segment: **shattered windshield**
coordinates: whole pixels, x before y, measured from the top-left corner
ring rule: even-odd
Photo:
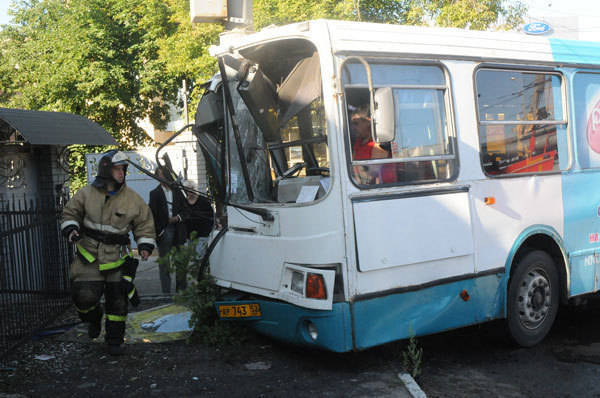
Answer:
[[[269,157],[266,150],[266,143],[264,137],[241,98],[234,87],[232,87],[231,92],[238,125],[240,130],[241,145],[244,150],[247,170],[256,202],[272,202],[272,185],[269,178],[270,169],[269,164]],[[230,170],[229,179],[230,199],[234,202],[249,203],[248,191],[244,179],[240,158],[236,149],[234,132],[229,122],[228,130],[229,138]],[[232,86],[238,86],[234,82]]]
[[[326,123],[322,98],[319,57],[311,43],[297,39],[285,41],[287,45],[272,43],[238,57],[224,57],[234,114],[227,118],[227,146],[229,166],[228,175],[230,202],[241,204],[256,203],[301,203],[315,201],[328,192],[330,178]]]

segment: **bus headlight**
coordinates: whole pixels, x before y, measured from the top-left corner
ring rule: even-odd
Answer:
[[[302,295],[304,294],[304,273],[297,271],[292,271],[292,275],[291,279],[290,290],[291,290]]]
[[[312,308],[323,308],[323,304],[314,302],[317,300],[325,302],[335,299],[340,297],[340,290],[343,299],[343,286],[341,270],[338,264],[315,265],[311,264],[310,267],[303,265],[286,263],[280,281],[280,297],[295,304]]]

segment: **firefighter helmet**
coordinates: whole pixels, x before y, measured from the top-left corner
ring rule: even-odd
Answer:
[[[127,155],[123,152],[116,150],[111,150],[105,153],[104,153],[99,162],[98,167],[98,172],[96,178],[93,183],[93,185],[99,188],[105,187],[107,182],[111,181],[117,183],[112,176],[112,167],[119,165],[124,165],[124,171],[126,175],[128,163],[128,159]],[[120,187],[121,183],[116,186]]]

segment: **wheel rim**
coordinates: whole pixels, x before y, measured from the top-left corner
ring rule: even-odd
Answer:
[[[522,325],[528,329],[535,329],[539,327],[547,317],[551,307],[552,302],[551,295],[551,286],[547,276],[541,269],[535,269],[524,275],[522,282],[519,287],[517,298],[517,302],[519,310],[519,318]]]

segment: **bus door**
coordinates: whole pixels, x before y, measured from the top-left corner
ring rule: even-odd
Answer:
[[[557,240],[563,232],[563,201],[561,195],[562,184],[560,171],[568,168],[569,160],[566,111],[564,96],[564,80],[562,75],[553,69],[542,70],[523,67],[506,67],[493,65],[480,67],[475,74],[475,82],[481,166],[486,178],[473,184],[472,189],[477,221],[475,231],[479,271],[504,271],[512,250],[520,238],[528,234],[542,233],[554,235]]]

